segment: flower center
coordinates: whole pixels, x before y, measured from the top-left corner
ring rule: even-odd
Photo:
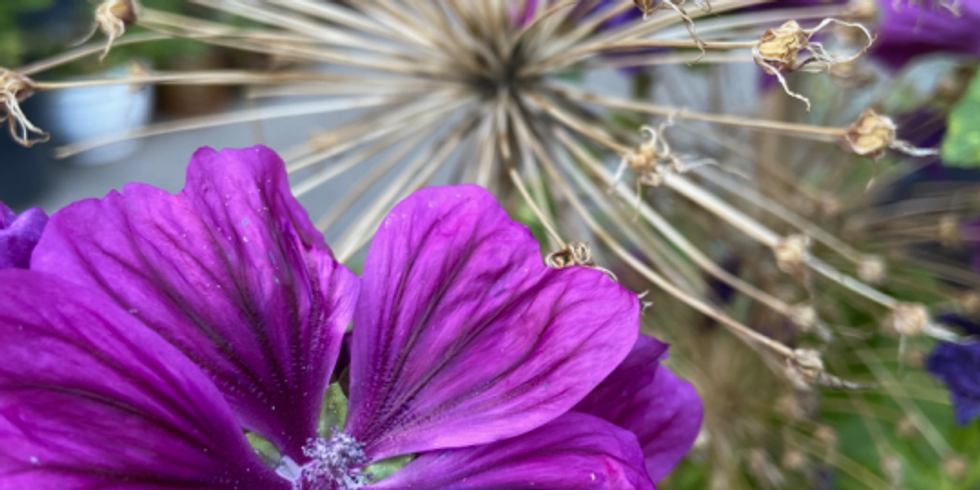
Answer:
[[[357,441],[347,433],[336,432],[329,440],[323,438],[309,439],[302,452],[311,460],[300,468],[291,461],[284,461],[279,472],[283,476],[293,481],[293,490],[357,490],[368,483],[368,477],[360,473],[360,468],[369,462],[364,452],[364,444]]]

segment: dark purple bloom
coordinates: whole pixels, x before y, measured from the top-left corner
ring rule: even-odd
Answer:
[[[956,419],[959,424],[966,424],[975,419],[980,417],[980,343],[963,344],[939,343],[927,359],[926,366],[931,373],[947,385],[955,409]]]
[[[511,219],[485,190],[472,186],[425,189],[400,202],[383,222],[370,248],[361,281],[336,261],[289,190],[283,163],[273,152],[259,147],[246,150],[200,150],[192,160],[185,189],[176,196],[145,185],[132,185],[103,199],[78,202],[55,214],[32,260],[33,271],[0,271],[0,358],[15,361],[0,367],[0,489],[179,488],[300,490],[395,489],[650,489],[690,448],[700,424],[701,406],[692,388],[658,365],[667,346],[638,334],[639,299],[599,271],[583,268],[556,270],[544,266],[531,232]],[[346,426],[323,438],[316,428],[326,387],[352,317],[355,325],[350,338],[350,403]],[[252,453],[239,427],[264,435],[284,456],[275,472]],[[386,479],[373,483],[360,469],[386,458],[413,453],[418,458]]]
[[[29,267],[31,254],[40,239],[48,219],[47,215],[39,208],[32,208],[22,213],[18,216],[0,201],[0,269],[15,268],[25,269]]]
[[[939,52],[963,54],[980,58],[980,36],[976,33],[980,22],[980,0],[963,0],[959,6],[959,17],[946,8],[936,5],[927,4],[923,5],[916,2],[901,2],[893,7],[893,0],[878,0],[881,18],[872,55],[897,69],[916,56]]]

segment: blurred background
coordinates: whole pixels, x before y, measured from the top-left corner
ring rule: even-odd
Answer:
[[[413,83],[445,82],[477,92],[480,103],[492,98],[485,86],[506,78],[517,99],[543,83],[658,107],[590,105],[547,92],[578,124],[551,114],[541,102],[527,102],[527,123],[546,150],[570,161],[574,149],[556,151],[565,130],[575,133],[583,151],[575,155],[576,170],[592,157],[612,174],[640,139],[639,127],[674,124],[656,135],[669,142],[683,168],[676,170],[764,227],[788,238],[799,232],[817,238],[813,250],[831,270],[896,299],[897,306],[877,303],[831,275],[792,274],[753,238],[676,189],[652,184],[655,175],[631,166],[618,177],[637,200],[589,192],[589,209],[628,250],[691,295],[727,317],[794,348],[818,349],[833,380],[801,381],[786,373],[786,363],[650,284],[573,212],[561,186],[534,172],[533,158],[516,121],[503,133],[462,131],[451,163],[437,168],[420,185],[475,181],[490,188],[552,248],[542,224],[501,170],[512,166],[525,172],[536,197],[566,236],[592,242],[597,262],[635,291],[651,290],[654,309],[645,317],[645,331],[672,343],[670,367],[695,384],[706,405],[705,429],[688,458],[661,488],[908,488],[908,489],[980,489],[980,422],[956,413],[980,403],[980,355],[968,335],[980,335],[980,1],[712,1],[714,11],[700,9],[701,1],[659,10],[644,24],[641,7],[662,2],[585,0],[539,24],[515,52],[556,57],[592,42],[599,54],[526,79],[473,76],[462,59],[470,53],[479,65],[494,52],[493,31],[481,22],[516,36],[535,16],[560,3],[533,0],[454,2],[459,16],[433,35],[455,40],[459,30],[473,43],[447,49],[446,65],[424,76],[350,64],[257,41],[256,31],[301,37],[318,28],[358,36],[340,43],[355,59],[388,42],[379,28],[409,31],[417,3],[322,2],[377,23],[351,24],[311,14],[286,0],[143,0],[118,39],[167,34],[154,42],[118,42],[100,59],[109,32],[93,20],[101,3],[80,0],[5,0],[0,2],[0,68],[36,67],[87,47],[90,54],[31,74],[40,87],[18,103],[32,123],[50,134],[50,141],[27,148],[5,134],[0,137],[0,200],[18,212],[37,205],[49,213],[79,199],[99,198],[129,182],[143,182],[177,193],[183,185],[187,161],[201,145],[219,148],[264,144],[283,154],[297,195],[333,246],[337,240],[349,246],[342,250],[356,270],[363,242],[368,240],[375,207],[382,211],[411,188],[387,187],[403,180],[412,159],[430,157],[463,124],[447,110],[445,127],[411,136],[422,141],[389,166],[380,151],[356,157],[343,145],[401,118],[399,111],[412,106],[355,107],[344,111],[310,110],[325,99],[351,104],[359,76],[369,97],[406,94],[424,101],[427,92],[384,88],[402,76]],[[690,16],[710,43],[756,41],[789,19],[811,27],[835,17],[866,26],[876,37],[871,50],[856,60],[808,74],[802,65],[784,71],[786,90],[749,52],[727,57],[710,50],[701,62],[681,12]],[[861,154],[848,134],[868,107],[890,116],[897,127],[884,146]],[[203,80],[224,79],[220,72],[250,77],[301,72],[309,76],[339,76],[345,83],[165,82],[166,74],[198,74]],[[832,52],[857,53],[866,41],[855,27],[832,25],[812,35]],[[909,304],[929,307],[926,321],[946,334],[909,333],[890,326]],[[493,171],[474,178],[466,167],[492,154]],[[640,214],[640,199],[673,227],[659,227]],[[618,41],[674,41],[657,47],[614,46]],[[217,26],[254,37],[213,35]],[[100,80],[132,78],[145,83],[102,84]],[[596,189],[616,186],[588,173]],[[942,149],[940,154],[918,155],[914,148]],[[797,317],[800,304],[817,319]],[[733,285],[733,277],[765,292]],[[503,57],[519,69],[522,56]],[[810,112],[790,91],[809,99]]]

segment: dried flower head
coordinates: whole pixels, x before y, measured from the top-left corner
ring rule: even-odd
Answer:
[[[7,122],[10,133],[14,140],[26,147],[30,147],[38,143],[43,143],[49,140],[49,134],[43,131],[30,122],[19,104],[34,94],[35,86],[34,81],[22,74],[5,68],[0,67],[0,105],[4,111],[0,118],[0,124]],[[31,133],[40,136],[32,138]]]
[[[787,94],[804,102],[808,112],[811,106],[809,99],[791,90],[782,74],[784,72],[802,71],[815,72],[828,71],[836,65],[853,62],[872,45],[874,38],[863,25],[832,18],[827,18],[812,29],[804,29],[794,20],[789,20],[778,28],[766,30],[752,49],[753,59],[766,73],[775,76]],[[832,24],[858,29],[865,35],[866,42],[860,50],[849,56],[838,56],[827,52],[822,43],[810,40],[818,32]],[[810,53],[809,57],[800,60],[800,54],[803,50]]]

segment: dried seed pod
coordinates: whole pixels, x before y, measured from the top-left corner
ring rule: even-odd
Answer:
[[[773,462],[769,455],[764,449],[759,448],[749,449],[747,456],[748,469],[754,478],[765,486],[779,488],[785,485],[785,477],[779,469]]]
[[[695,168],[705,165],[716,165],[715,160],[682,155],[674,154],[664,135],[666,128],[673,124],[672,117],[655,129],[650,126],[641,126],[640,132],[648,135],[648,139],[641,143],[637,149],[623,155],[618,169],[614,177],[614,182],[618,182],[627,168],[636,172],[638,184],[656,187],[663,185],[664,181],[664,175],[668,172],[676,172],[683,173]]]
[[[938,150],[932,149],[917,148],[905,141],[896,139],[897,126],[891,118],[876,113],[873,109],[867,108],[860,114],[858,118],[847,130],[844,136],[845,145],[854,153],[874,159],[880,158],[888,148],[893,149],[912,156],[928,156],[938,154]]]
[[[798,234],[793,234],[782,238],[772,248],[778,265],[781,270],[789,274],[800,275],[805,272],[806,268],[805,261],[809,254],[810,242],[810,238],[804,235]]]
[[[828,17],[815,27],[810,29],[804,29],[794,20],[788,21],[778,28],[766,30],[752,50],[753,59],[766,73],[774,76],[787,94],[804,102],[810,111],[810,103],[807,98],[790,90],[782,73],[802,70],[810,72],[828,71],[836,65],[848,63],[855,60],[871,46],[874,38],[868,30],[860,24],[847,22]],[[811,41],[812,35],[832,24],[855,28],[861,31],[867,40],[864,46],[856,53],[850,56],[836,56],[827,52],[821,43]],[[803,59],[799,58],[802,51],[807,51],[811,55]]]
[[[809,36],[795,20],[789,20],[777,29],[769,29],[765,31],[753,53],[757,62],[764,60],[766,64],[760,64],[767,73],[773,74],[777,71],[792,71],[796,66],[799,52],[809,46]]]
[[[560,269],[576,266],[585,267],[595,269],[603,272],[613,280],[618,281],[617,277],[610,271],[597,265],[593,258],[589,244],[582,242],[568,242],[561,250],[552,253],[547,256],[545,261],[548,266],[553,268]]]
[[[857,269],[858,277],[863,281],[873,284],[881,283],[887,277],[887,266],[885,261],[882,257],[875,255],[866,255],[861,258],[857,265]]]
[[[893,487],[899,487],[904,480],[901,460],[893,455],[889,454],[882,457],[880,463],[882,472]]]
[[[0,124],[7,122],[10,133],[14,140],[23,146],[30,147],[37,143],[42,143],[48,141],[50,135],[31,123],[21,109],[20,104],[35,93],[35,84],[30,78],[17,72],[0,67],[0,106],[4,110],[0,115]],[[39,136],[32,139],[31,132]]]
[[[836,448],[839,441],[839,437],[836,431],[829,426],[823,425],[819,425],[814,432],[813,437],[829,448]]]
[[[583,242],[569,242],[564,248],[556,252],[549,254],[546,258],[546,263],[551,267],[559,269],[575,266],[594,267],[595,263],[588,244]]]
[[[959,219],[953,214],[946,214],[940,217],[938,225],[938,232],[940,243],[944,246],[950,248],[960,246],[964,240],[960,228]]]
[[[874,110],[868,108],[863,111],[857,120],[847,130],[845,138],[851,149],[856,154],[876,159],[882,156],[886,150],[895,142],[897,127],[892,120],[888,117],[877,114]]]
[[[803,452],[795,449],[791,449],[784,452],[781,463],[784,468],[791,471],[803,472],[807,470],[808,466],[808,462],[806,457]]]
[[[695,25],[691,17],[682,6],[688,0],[661,0],[660,4],[655,4],[654,0],[634,0],[634,5],[642,12],[644,21],[649,19],[653,14],[660,10],[669,8],[675,11],[681,18],[693,41],[700,50],[700,56],[693,62],[696,63],[704,56],[706,44],[698,37]],[[695,4],[705,12],[710,12],[711,8],[710,3],[706,0],[695,0]]]
[[[90,32],[81,40],[77,44],[83,43],[92,37],[100,29],[108,38],[106,47],[100,59],[104,59],[108,54],[115,39],[125,34],[126,28],[134,24],[137,20],[137,14],[138,6],[135,0],[105,0],[97,8],[95,14],[95,21]]]
[[[920,304],[906,303],[902,303],[895,307],[888,321],[888,326],[891,330],[899,335],[915,337],[920,335],[928,328],[929,322],[929,313],[926,307]]]
[[[811,305],[807,304],[800,304],[792,307],[790,314],[790,320],[805,333],[813,333],[824,342],[830,342],[833,338],[833,333],[820,319],[815,308]]]
[[[953,455],[944,459],[943,464],[943,470],[952,480],[961,480],[965,475],[969,467],[966,461],[961,456]]]

